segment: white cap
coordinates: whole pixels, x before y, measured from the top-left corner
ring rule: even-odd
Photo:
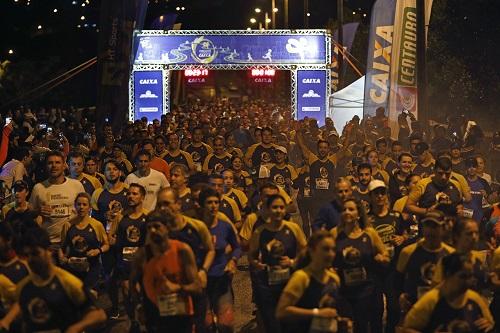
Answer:
[[[275,149],[277,151],[279,151],[285,154],[287,154],[287,149],[285,147],[281,146],[276,146]]]
[[[387,188],[387,187],[383,181],[376,179],[371,181],[370,182],[368,185],[368,189],[370,192],[378,188]]]

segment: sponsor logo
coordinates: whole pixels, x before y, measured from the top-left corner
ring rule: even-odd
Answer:
[[[193,59],[200,63],[208,64],[214,61],[218,54],[218,51],[213,42],[207,39],[203,36],[197,38],[191,43],[191,47],[192,55]]]
[[[139,98],[158,98],[158,96],[150,91],[151,90],[147,90],[147,91],[139,96]]]
[[[321,111],[321,107],[317,106],[319,107],[302,107],[301,110],[305,112],[317,112]]]
[[[158,112],[158,107],[141,107],[140,106],[139,111],[145,113],[149,113]]]
[[[321,97],[320,95],[313,90],[309,90],[308,92],[303,94],[302,97],[305,98],[317,98]]]
[[[302,83],[307,84],[319,84],[321,83],[321,79],[317,78],[304,78],[303,80],[302,78]]]
[[[140,79],[139,82],[140,85],[153,84],[158,84],[158,80],[156,79]]]

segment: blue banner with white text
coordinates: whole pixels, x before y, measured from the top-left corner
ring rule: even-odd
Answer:
[[[152,71],[133,71],[134,93],[134,120],[140,119],[145,116],[150,123],[155,119],[161,120],[160,119],[164,109],[163,73],[161,70],[156,70]]]
[[[396,0],[377,0],[372,9],[369,38],[364,95],[364,106],[363,113],[364,117],[369,116],[375,116],[377,108],[382,107],[385,109],[385,115],[388,115],[389,94],[391,89],[390,82],[391,59],[395,16]]]
[[[329,78],[329,70],[297,70],[297,119],[304,119],[305,117],[317,119],[320,126],[323,126],[325,122],[327,103],[327,87],[326,82]]]
[[[299,34],[287,33],[279,35],[275,34],[258,34],[240,33],[236,31],[231,34],[206,34],[202,35],[192,34],[177,35],[173,34],[159,35],[151,35],[136,33],[134,40],[135,48],[134,64],[191,64],[195,65],[218,64],[253,64],[257,65],[270,64],[326,64],[328,59],[327,48],[327,33],[307,34]]]

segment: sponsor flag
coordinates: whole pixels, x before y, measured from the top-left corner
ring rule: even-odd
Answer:
[[[398,0],[396,6],[394,28],[391,65],[389,107],[388,116],[393,135],[397,135],[397,118],[404,109],[410,112],[418,119],[418,114],[417,69],[418,65],[417,52],[417,15],[416,0]],[[426,26],[428,26],[432,4],[432,0],[425,1],[426,11]]]
[[[393,39],[394,19],[396,0],[377,0],[373,7],[372,11],[370,27],[368,52],[364,94],[364,106],[363,113],[364,117],[369,116],[374,116],[377,108],[382,107],[387,110],[389,99],[391,59]]]
[[[100,11],[100,29],[98,45],[98,89],[97,112],[97,125],[100,130],[106,118],[109,118],[114,128],[121,126],[128,113],[128,91],[130,68],[130,57],[132,45],[132,38],[134,27],[139,27],[143,24],[147,6],[147,1],[141,0],[102,0]]]
[[[338,61],[339,51],[337,42],[338,40],[338,30],[336,30],[333,35],[332,50],[333,48],[332,57],[332,62],[330,67],[331,69],[330,73],[331,77],[331,92],[332,94],[338,90],[339,77],[338,68]],[[359,22],[355,22],[351,23],[343,24],[343,48],[349,52],[350,52],[359,24]],[[346,66],[343,66],[343,74],[345,74]]]

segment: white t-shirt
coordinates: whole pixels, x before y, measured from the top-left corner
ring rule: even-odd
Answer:
[[[157,199],[157,195],[160,189],[170,186],[169,182],[163,174],[151,168],[149,175],[144,177],[139,177],[134,173],[129,174],[125,180],[125,183],[129,185],[133,183],[137,183],[143,186],[146,190],[146,196],[143,203],[143,208],[150,212],[155,209]]]
[[[80,181],[68,178],[65,178],[65,181],[61,184],[52,184],[47,181],[38,183],[34,186],[30,200],[33,209],[38,210],[45,205],[51,206],[52,212],[50,217],[43,217],[42,227],[48,231],[51,243],[60,243],[62,226],[72,218],[76,216],[76,212],[74,208],[74,202],[78,194],[85,191],[83,186]]]

